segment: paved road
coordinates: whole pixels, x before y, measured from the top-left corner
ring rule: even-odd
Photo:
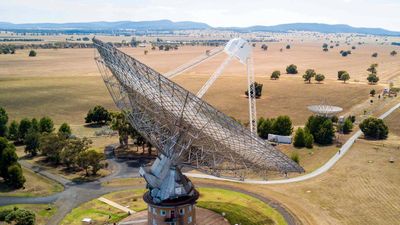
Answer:
[[[363,133],[359,130],[351,137],[350,137],[337,153],[326,163],[322,166],[316,170],[310,173],[300,176],[292,178],[286,179],[264,181],[260,180],[244,180],[244,181],[228,179],[205,174],[184,173],[189,177],[209,179],[215,180],[230,181],[243,183],[256,184],[281,184],[297,182],[304,181],[313,178],[326,172],[335,165],[338,160],[345,155],[354,143]],[[397,109],[400,108],[400,103],[399,103],[378,117],[381,119],[385,118]]]

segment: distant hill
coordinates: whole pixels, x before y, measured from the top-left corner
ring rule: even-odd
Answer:
[[[334,25],[318,23],[291,23],[289,24],[283,24],[271,26],[254,26],[242,28],[241,27],[219,28],[221,29],[232,30],[240,32],[252,32],[256,31],[273,32],[277,32],[300,31],[306,31],[326,33],[357,33],[362,34],[381,35],[400,36],[400,32],[387,30],[380,28],[365,28],[353,27],[348,25],[342,24],[336,24]]]
[[[252,32],[256,31],[277,32],[302,31],[308,31],[326,33],[353,33],[379,35],[400,36],[400,32],[396,31],[392,31],[380,28],[364,28],[354,27],[343,24],[335,24],[335,25],[316,23],[299,23],[283,24],[271,26],[263,26],[237,27],[212,27],[205,23],[194,22],[190,21],[175,22],[168,20],[157,20],[155,21],[140,21],[136,22],[130,21],[104,22],[93,22],[71,23],[34,23],[16,24],[4,22],[0,22],[0,29],[5,30],[62,30],[72,30],[83,31],[87,30],[92,32],[97,30],[102,32],[106,31],[125,30],[148,31],[161,31],[184,30],[197,30],[208,29],[227,30],[241,32]]]

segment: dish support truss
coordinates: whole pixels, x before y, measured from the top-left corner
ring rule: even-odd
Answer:
[[[285,172],[304,172],[303,168],[289,158],[284,154],[258,137],[234,120],[185,89],[139,61],[115,48],[111,45],[94,38],[93,42],[99,53],[95,59],[103,79],[117,107],[122,110],[133,127],[154,146],[158,149],[161,154],[149,171],[142,168],[141,172],[149,177],[144,176],[151,191],[160,192],[151,196],[158,197],[162,200],[193,194],[191,182],[179,171],[184,166],[191,167],[213,175],[227,175],[235,177],[243,177],[244,171],[250,170],[256,173],[262,173],[269,170]],[[181,183],[178,190],[172,190],[170,185],[165,185],[166,180],[173,182],[173,177]],[[166,190],[170,193],[160,193]],[[166,186],[168,190],[161,189]],[[166,170],[171,173],[162,172]]]

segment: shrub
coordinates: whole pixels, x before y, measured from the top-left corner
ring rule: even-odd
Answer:
[[[311,83],[312,76],[313,78],[316,74],[314,70],[312,69],[308,69],[303,76],[304,81],[308,81],[308,83]]]
[[[393,56],[397,55],[397,51],[393,50],[390,54],[392,56]]]
[[[297,66],[293,64],[292,64],[288,66],[287,65],[286,70],[287,74],[296,74],[298,73]]]
[[[111,116],[109,112],[103,107],[99,105],[98,105],[91,109],[89,110],[86,117],[85,118],[85,122],[87,123],[91,123],[104,124],[110,121],[111,121]]]
[[[294,138],[293,145],[296,147],[300,148],[305,147],[305,133],[303,128],[298,128],[296,131]]]
[[[310,149],[313,148],[314,139],[313,136],[309,133],[307,129],[305,131],[305,137],[304,141],[305,147]]]
[[[371,139],[386,139],[388,135],[388,128],[382,119],[380,119],[371,117],[366,119],[359,125],[359,126],[365,137]]]
[[[322,74],[318,74],[315,76],[315,80],[319,83],[325,79],[325,76]]]
[[[289,116],[283,115],[285,116],[278,116],[274,122],[272,127],[273,129],[274,134],[287,136],[291,135],[293,131],[292,122]]]
[[[35,216],[34,212],[33,212],[29,210],[15,208],[15,209],[6,216],[5,220],[7,223],[11,223],[17,225],[35,225],[36,216]]]
[[[254,84],[255,88],[255,97],[257,98],[261,97],[262,93],[262,90],[263,84],[255,82]],[[249,96],[248,90],[246,90],[245,93],[246,96]]]
[[[371,84],[375,84],[379,81],[379,77],[375,74],[370,74],[367,78],[368,82]]]
[[[289,45],[290,44],[286,45],[286,49],[290,49],[292,47]]]
[[[352,123],[351,119],[347,118],[347,120],[346,118],[342,126],[342,130],[344,134],[347,134],[351,132],[353,128],[353,121]]]
[[[26,181],[25,176],[24,178],[23,173],[20,165],[16,163],[8,167],[8,177],[7,181],[8,185],[14,188],[18,188],[16,189],[23,187],[23,186]]]
[[[291,159],[298,164],[300,163],[300,158],[298,154],[299,153],[293,152],[291,155]]]
[[[265,119],[262,117],[258,120],[257,125],[257,130],[258,134],[261,138],[266,139],[268,138],[268,134],[272,134],[273,132],[273,127],[274,119],[268,119],[270,118]]]
[[[371,56],[376,58],[377,56],[378,58],[378,52],[377,54],[376,52],[371,55]]]
[[[58,133],[67,136],[65,137],[69,137],[72,134],[70,126],[66,123],[63,123],[59,128]]]
[[[36,51],[32,50],[29,52],[29,57],[35,57],[37,55]]]
[[[373,96],[375,96],[376,92],[376,90],[375,89],[371,89],[370,91],[370,95]]]
[[[334,129],[332,121],[328,118],[321,116],[310,116],[306,124],[306,127],[313,137],[315,142],[319,144],[324,145],[332,144],[334,135]]]
[[[271,75],[271,79],[274,80],[279,79],[279,78],[281,74],[279,70],[274,71]]]

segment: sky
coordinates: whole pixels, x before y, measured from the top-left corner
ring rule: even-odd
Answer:
[[[400,0],[268,0],[247,0],[241,1],[227,0],[111,0],[0,0],[0,22],[23,23],[54,22],[56,23],[73,22],[114,21],[135,21],[168,19],[174,21],[188,21],[203,22],[215,27],[263,25],[273,25],[285,23],[308,22],[335,24],[346,24],[357,27],[378,27],[396,31],[400,31]]]

